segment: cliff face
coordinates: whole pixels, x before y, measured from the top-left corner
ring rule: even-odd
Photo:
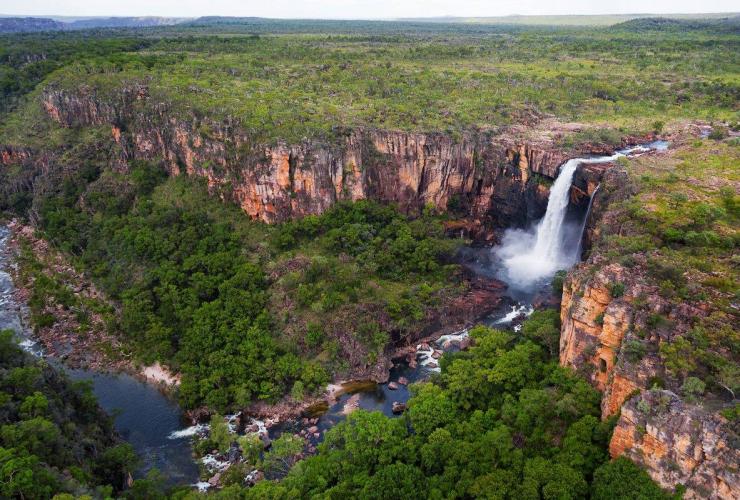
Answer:
[[[686,335],[699,319],[707,317],[711,311],[707,304],[668,300],[659,294],[659,288],[648,276],[649,263],[646,254],[634,254],[631,259],[618,262],[597,246],[586,261],[572,270],[564,283],[561,310],[560,364],[572,367],[584,375],[603,393],[601,405],[603,418],[620,415],[610,446],[611,456],[625,455],[644,466],[653,479],[666,488],[686,485],[688,498],[709,498],[736,499],[740,490],[737,467],[740,462],[736,432],[722,415],[680,399],[681,384],[667,371],[659,348]],[[609,208],[631,194],[631,189],[626,173],[615,166],[605,171],[595,197],[585,237],[587,247],[606,234],[618,234],[623,221],[619,212]],[[575,180],[574,189],[589,191],[588,183]]]
[[[338,201],[365,199],[396,203],[402,211],[415,215],[428,205],[440,210],[452,210],[468,219],[474,227],[491,227],[525,223],[528,217],[540,217],[545,210],[548,191],[531,179],[533,173],[554,177],[560,164],[566,159],[565,152],[556,148],[551,138],[526,143],[510,133],[470,132],[457,141],[445,134],[426,134],[358,129],[339,136],[333,144],[309,141],[299,144],[258,145],[233,121],[216,122],[199,118],[176,119],[165,104],[152,103],[145,86],[130,86],[112,99],[102,100],[92,90],[82,88],[73,93],[48,89],[43,96],[43,107],[51,118],[66,127],[93,125],[110,125],[113,139],[120,145],[122,162],[133,159],[164,160],[171,174],[197,175],[207,178],[212,191],[239,204],[251,217],[270,223],[322,212]]]
[[[561,313],[560,363],[569,366],[585,374],[602,393],[602,416],[607,417],[618,413],[622,405],[634,392],[651,387],[652,382],[663,379],[665,375],[656,347],[660,340],[661,331],[646,333],[647,325],[652,314],[667,310],[667,306],[657,294],[657,288],[649,286],[635,270],[611,263],[598,256],[589,263],[581,266],[570,274],[564,285]],[[622,286],[624,295],[617,294]],[[650,304],[643,304],[646,296]]]
[[[662,486],[671,489],[681,485],[687,487],[687,498],[707,498],[736,499],[740,486],[737,469],[740,462],[736,433],[720,414],[711,412],[698,405],[685,403],[672,391],[650,389],[664,384],[674,391],[681,390],[671,380],[659,355],[659,345],[685,333],[695,319],[706,316],[705,310],[684,304],[680,307],[673,307],[658,296],[657,288],[646,284],[638,269],[647,263],[638,261],[631,270],[597,255],[571,273],[564,286],[561,315],[560,363],[580,371],[603,393],[601,405],[603,418],[619,414],[618,423],[610,444],[611,457],[623,455],[644,466],[653,479]],[[650,318],[661,312],[671,320],[670,327],[650,329]],[[617,284],[625,285],[625,295],[616,296]]]
[[[736,499],[740,490],[740,454],[736,443],[727,438],[733,435],[728,422],[718,415],[710,415],[695,406],[687,405],[671,391],[650,390],[624,404],[618,425],[615,430],[610,445],[611,456],[626,455],[634,461],[645,466],[655,481],[665,487],[672,487],[681,483],[688,489],[685,498],[711,498]]]

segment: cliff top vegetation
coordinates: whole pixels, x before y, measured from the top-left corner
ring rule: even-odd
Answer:
[[[367,127],[413,131],[457,133],[472,127],[488,127],[527,122],[545,113],[564,119],[647,131],[658,114],[664,119],[683,117],[736,121],[737,114],[740,41],[736,32],[710,29],[712,25],[686,33],[574,28],[451,25],[434,23],[262,22],[173,27],[160,30],[105,32],[86,36],[101,37],[92,45],[80,34],[39,34],[5,39],[0,51],[2,92],[11,104],[39,83],[75,91],[82,85],[103,101],[114,102],[123,86],[144,83],[157,102],[167,103],[175,113],[235,119],[258,140],[295,142],[307,138],[332,138],[340,127]]]

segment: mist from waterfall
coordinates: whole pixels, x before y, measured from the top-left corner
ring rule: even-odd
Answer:
[[[508,283],[511,288],[521,290],[529,290],[550,280],[558,270],[569,268],[580,260],[581,250],[580,242],[585,220],[569,223],[566,218],[569,202],[569,194],[575,172],[580,165],[613,161],[622,156],[641,154],[652,149],[660,150],[667,148],[667,143],[659,141],[643,146],[638,146],[620,151],[610,156],[570,159],[561,166],[559,174],[551,188],[546,212],[543,218],[527,229],[509,229],[504,234],[500,245],[493,249],[494,255],[501,263],[499,277]]]

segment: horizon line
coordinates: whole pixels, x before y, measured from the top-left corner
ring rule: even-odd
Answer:
[[[166,18],[186,20],[195,20],[208,17],[239,19],[244,18],[270,20],[355,21],[399,21],[422,20],[451,19],[492,19],[534,17],[596,17],[619,16],[660,16],[683,15],[740,15],[740,11],[721,11],[719,12],[641,12],[619,13],[581,14],[550,14],[544,13],[530,14],[478,15],[450,15],[394,17],[278,17],[239,15],[206,14],[195,16],[183,16],[168,14],[145,14],[141,15],[137,14],[116,15],[102,14],[81,14],[77,15],[65,14],[12,14],[0,13],[0,18],[38,18],[42,19],[65,18],[85,19],[100,18]]]

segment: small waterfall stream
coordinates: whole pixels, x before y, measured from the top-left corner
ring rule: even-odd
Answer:
[[[576,258],[581,259],[583,254],[583,241],[585,234],[586,228],[592,209],[593,204],[595,197],[599,190],[601,185],[598,184],[591,196],[589,202],[583,222],[581,228],[579,240],[576,254]]]

